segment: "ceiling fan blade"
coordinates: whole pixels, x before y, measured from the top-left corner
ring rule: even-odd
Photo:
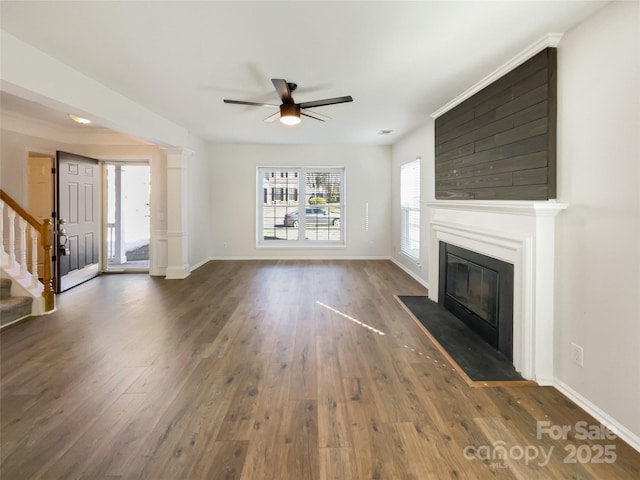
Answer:
[[[279,105],[270,104],[253,102],[235,100],[223,99],[224,103],[233,104],[245,105],[254,106],[270,107],[279,108]]]
[[[299,103],[300,108],[310,108],[341,103],[352,102],[353,98],[350,96],[345,96],[341,97],[338,97],[320,100]]]
[[[265,122],[272,122],[280,118],[280,113],[279,111],[271,115],[263,120]]]
[[[289,86],[286,80],[282,79],[272,79],[272,82],[275,88],[283,103],[288,104],[292,104],[294,103]]]
[[[320,121],[325,121],[330,120],[330,117],[314,112],[313,112],[309,110],[301,109],[300,114]]]

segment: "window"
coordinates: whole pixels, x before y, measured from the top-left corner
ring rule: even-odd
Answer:
[[[344,203],[344,168],[293,168],[259,167],[257,179],[258,200],[257,209],[257,242],[259,246],[318,246],[322,245],[335,246],[344,245],[344,227],[343,220],[345,208]]]
[[[417,262],[419,260],[420,252],[420,158],[401,166],[401,184],[400,189],[401,203],[401,239],[400,244],[401,252]]]

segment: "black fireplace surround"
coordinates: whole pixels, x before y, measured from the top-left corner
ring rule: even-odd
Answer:
[[[440,241],[439,248],[439,290],[438,295],[439,303],[461,320],[494,348],[511,360],[513,356],[513,265],[503,261]]]

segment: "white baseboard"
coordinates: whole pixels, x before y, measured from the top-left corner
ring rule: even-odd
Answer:
[[[193,272],[204,265],[214,259],[211,257],[209,257],[191,266],[190,266],[189,270],[191,274]]]
[[[640,436],[632,432],[627,428],[598,407],[586,398],[562,381],[556,378],[554,382],[553,386],[610,430],[640,453]]]
[[[212,257],[209,260],[224,261],[232,260],[236,261],[241,260],[309,260],[393,260],[387,256],[307,256],[302,255],[300,256],[290,256],[274,255],[272,256],[234,256]]]
[[[549,377],[537,377],[533,379],[539,386],[550,386],[555,387],[556,381],[555,377],[547,378]]]
[[[166,268],[166,273],[165,277],[167,280],[178,279],[178,280],[187,278],[190,274],[189,266],[186,264],[181,266],[170,266]]]
[[[408,274],[415,280],[423,286],[428,290],[429,288],[429,284],[420,277],[410,270],[396,259],[392,257],[388,258],[397,266],[407,273]]]
[[[235,261],[258,260],[387,260],[391,261],[406,272],[422,285],[428,288],[428,284],[418,277],[412,272],[407,269],[392,258],[387,256],[357,256],[341,257],[329,256],[325,257],[291,256],[268,256],[264,257],[242,256],[226,256],[222,257],[209,257],[188,268],[190,273],[203,266],[210,261]]]

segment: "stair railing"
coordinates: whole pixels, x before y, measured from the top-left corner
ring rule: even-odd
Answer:
[[[41,222],[31,215],[6,193],[0,189],[0,255],[2,255],[2,264],[11,270],[19,270],[19,277],[27,280],[27,284],[33,289],[37,288],[40,281],[38,267],[39,238],[44,251],[42,279],[44,306],[44,311],[52,311],[55,307],[55,301],[53,283],[52,250],[54,239],[53,223],[51,219],[46,219]],[[29,269],[27,251],[27,238],[31,239],[31,264]],[[4,229],[4,223],[5,215],[8,220],[8,234]],[[18,235],[15,234],[17,225]],[[9,245],[4,245],[6,240]]]

